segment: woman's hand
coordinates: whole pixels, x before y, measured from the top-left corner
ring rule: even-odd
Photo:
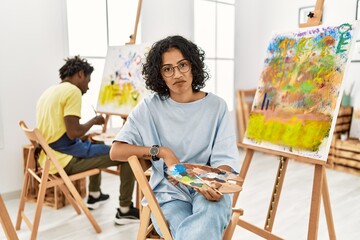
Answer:
[[[222,198],[223,194],[218,191],[217,188],[218,187],[220,187],[213,184],[206,189],[204,188],[196,188],[196,191],[202,194],[207,200],[212,201],[218,201]]]

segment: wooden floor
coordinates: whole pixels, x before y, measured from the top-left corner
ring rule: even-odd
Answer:
[[[47,207],[44,208],[39,230],[38,239],[85,239],[89,240],[96,239],[102,239],[106,240],[117,239],[136,240],[138,224],[119,226],[115,225],[113,221],[117,204],[119,179],[113,175],[103,173],[103,192],[111,194],[111,200],[96,210],[92,212],[102,229],[102,233],[96,234],[85,215],[77,215],[72,208],[68,206],[59,210],[55,210]],[[273,233],[285,239],[299,240],[307,238],[308,223],[313,173],[314,167],[307,164],[291,161],[288,166],[283,189],[273,229]],[[360,177],[355,175],[335,171],[328,169],[327,174],[337,240],[360,240]],[[255,154],[253,159],[242,191],[237,205],[245,210],[243,219],[260,227],[264,226],[267,210],[271,195],[274,179],[277,171],[278,159],[260,154]],[[237,226],[233,239],[238,240],[256,240],[261,238]],[[328,239],[326,224],[324,213],[321,208],[319,224],[318,239],[323,240]],[[14,224],[18,205],[18,199],[4,201]],[[30,233],[27,227],[23,222],[21,229],[18,233],[20,239],[29,239]],[[27,209],[33,212],[35,204],[27,204]],[[5,235],[0,226],[0,239],[5,239]]]

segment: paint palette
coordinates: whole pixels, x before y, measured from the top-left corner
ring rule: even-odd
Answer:
[[[105,142],[103,143],[107,145],[111,145],[111,144],[115,137],[115,134],[107,133],[103,133],[96,135],[92,136],[92,140],[99,142]]]
[[[241,191],[241,186],[237,184],[243,181],[243,179],[236,175],[230,172],[221,169],[208,166],[199,165],[195,164],[179,163],[171,166],[168,168],[168,172],[169,176],[181,183],[195,188],[207,188],[210,186],[212,186],[220,192],[223,193],[232,193]]]

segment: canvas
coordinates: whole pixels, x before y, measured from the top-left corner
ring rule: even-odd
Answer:
[[[97,111],[102,113],[115,114],[129,114],[132,109],[140,102],[147,93],[141,71],[142,69],[142,65],[145,61],[145,55],[150,49],[151,45],[144,43],[145,44],[118,46],[109,46],[105,63],[104,71],[97,104]]]
[[[264,63],[245,134],[244,143],[270,149],[307,157],[319,160],[326,161],[330,147],[331,139],[342,95],[343,82],[346,77],[346,66],[349,62],[349,54],[355,32],[355,24],[348,23],[337,25],[321,26],[274,34],[268,46]]]

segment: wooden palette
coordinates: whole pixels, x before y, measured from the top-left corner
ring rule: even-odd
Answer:
[[[115,134],[107,133],[103,133],[96,135],[92,136],[92,138],[94,141],[101,142],[105,142],[109,141],[113,142],[111,141],[115,138]]]
[[[241,186],[237,184],[243,181],[243,179],[236,175],[230,172],[217,168],[195,164],[180,163],[171,166],[168,168],[168,172],[169,176],[181,183],[195,188],[204,188],[206,189],[210,186],[214,186],[220,192],[225,194],[228,193],[233,193],[241,191]]]

